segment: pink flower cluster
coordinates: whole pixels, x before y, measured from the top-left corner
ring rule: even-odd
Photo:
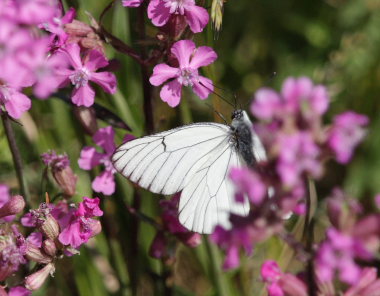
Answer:
[[[286,79],[280,93],[268,88],[263,88],[258,90],[251,105],[251,113],[260,120],[255,126],[255,130],[259,135],[266,149],[268,160],[257,164],[255,168],[235,168],[230,171],[230,177],[235,184],[236,200],[243,200],[242,196],[247,196],[251,204],[251,210],[249,216],[238,218],[231,215],[231,221],[234,227],[230,230],[225,230],[217,227],[211,238],[228,253],[223,267],[228,269],[239,266],[238,250],[242,248],[249,254],[254,244],[262,241],[275,234],[283,233],[285,220],[291,214],[304,212],[307,190],[306,179],[320,179],[323,175],[324,161],[332,157],[343,164],[350,160],[357,145],[363,140],[368,119],[364,115],[360,115],[350,111],[336,116],[329,127],[323,125],[322,115],[328,110],[329,99],[326,88],[321,85],[314,85],[308,77]],[[347,252],[352,252],[353,242],[347,242]],[[330,248],[335,249],[334,245],[326,243]],[[331,236],[340,233],[330,232]]]
[[[21,1],[12,0],[0,2],[0,66],[1,70],[0,77],[0,112],[5,112],[13,118],[18,119],[23,113],[31,108],[31,99],[22,92],[25,87],[33,87],[33,94],[40,99],[45,99],[58,89],[70,83],[74,86],[72,100],[75,105],[82,106],[89,106],[93,104],[95,93],[88,81],[99,84],[107,93],[114,93],[116,89],[116,79],[114,75],[108,72],[96,70],[109,65],[102,52],[94,49],[80,49],[78,44],[79,40],[71,38],[65,26],[73,21],[75,14],[75,10],[71,9],[62,17],[63,7],[55,0],[43,0]],[[40,29],[45,29],[48,34],[44,34]]]
[[[206,99],[214,89],[212,81],[204,76],[199,75],[199,68],[210,65],[216,60],[217,55],[213,49],[206,46],[202,46],[197,48],[194,42],[190,40],[179,40],[187,27],[194,33],[201,33],[209,21],[209,16],[207,10],[200,6],[196,5],[195,0],[150,0],[147,9],[148,16],[154,25],[161,28],[161,33],[166,35],[169,41],[165,46],[171,45],[170,52],[168,46],[168,63],[162,63],[155,66],[153,70],[153,74],[150,78],[150,83],[155,86],[159,86],[169,80],[162,88],[160,94],[161,99],[171,107],[176,107],[180,102],[183,86],[190,87],[195,94],[202,100]],[[142,4],[143,0],[123,0],[122,2],[124,7],[138,7]]]

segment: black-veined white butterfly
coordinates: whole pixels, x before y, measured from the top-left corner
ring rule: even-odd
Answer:
[[[133,140],[118,147],[112,158],[114,167],[124,176],[140,186],[154,193],[169,195],[182,191],[179,206],[179,221],[188,229],[200,233],[211,233],[216,225],[220,225],[226,228],[230,227],[229,213],[245,216],[249,213],[249,204],[247,200],[243,203],[235,201],[233,184],[229,179],[228,174],[231,167],[251,166],[266,159],[265,151],[257,135],[253,132],[252,125],[246,112],[241,110],[233,111],[231,125],[215,123],[196,123],[183,126],[163,132]]]

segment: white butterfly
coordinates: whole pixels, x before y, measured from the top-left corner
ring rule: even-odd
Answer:
[[[130,141],[118,147],[112,158],[114,166],[122,175],[146,189],[154,193],[169,195],[182,191],[179,206],[179,220],[187,229],[201,233],[211,233],[216,225],[220,225],[226,228],[230,228],[229,213],[245,216],[249,213],[249,206],[248,199],[241,203],[235,201],[233,184],[229,179],[228,174],[231,167],[251,166],[266,159],[265,151],[257,135],[253,132],[252,124],[245,111],[239,110],[233,112],[231,126],[217,123],[194,123],[156,134]]]

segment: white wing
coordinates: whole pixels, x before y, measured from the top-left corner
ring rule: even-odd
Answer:
[[[230,141],[230,128],[225,125],[214,123],[196,123],[138,139],[125,143],[118,148],[112,158],[114,166],[121,174],[142,187],[156,193],[168,195],[183,190],[180,198],[179,215],[180,222],[189,229],[201,233],[210,233],[218,223],[228,228],[229,224],[228,216],[230,212],[242,215],[247,215],[249,208],[248,201],[244,204],[235,202],[233,187],[228,178],[228,171],[231,166],[241,166],[241,161]]]

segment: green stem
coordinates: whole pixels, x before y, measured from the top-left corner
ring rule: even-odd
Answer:
[[[23,174],[23,167],[21,155],[17,145],[15,135],[12,127],[11,120],[7,113],[2,113],[1,116],[5,132],[10,150],[12,155],[13,161],[17,176],[21,195],[25,198],[27,205],[30,200],[29,197],[29,193],[27,185],[26,180]]]

